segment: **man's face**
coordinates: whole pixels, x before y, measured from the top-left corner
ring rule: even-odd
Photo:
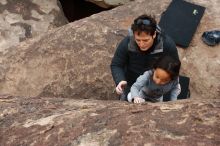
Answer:
[[[139,35],[138,32],[134,32],[134,36],[135,40],[141,51],[147,51],[153,44],[154,40],[156,36],[156,33],[152,36],[149,34],[144,33],[146,32],[141,32]]]

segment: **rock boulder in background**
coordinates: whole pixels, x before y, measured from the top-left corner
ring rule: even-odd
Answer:
[[[125,4],[131,1],[135,1],[133,0],[86,0],[93,3],[103,8],[109,8],[114,7]]]
[[[17,45],[18,43],[27,39],[27,38],[31,38],[39,35],[49,31],[53,29],[63,25],[67,23],[67,21],[62,11],[58,5],[57,0],[1,0],[0,3],[0,52],[3,52],[6,48]]]

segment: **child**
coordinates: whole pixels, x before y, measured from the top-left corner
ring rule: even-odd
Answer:
[[[138,77],[136,81],[132,86],[130,92],[127,97],[128,101],[131,102],[137,103],[141,103],[146,101],[157,102],[163,101],[163,95],[168,92],[171,91],[170,97],[171,96],[171,101],[177,100],[177,96],[180,94],[181,88],[179,82],[179,72],[181,64],[181,62],[180,61],[175,59],[170,56],[161,56],[154,65],[153,68],[155,69],[147,71],[142,75]]]

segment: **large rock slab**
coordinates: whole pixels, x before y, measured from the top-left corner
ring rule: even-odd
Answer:
[[[64,98],[48,98],[42,97],[36,98],[32,98],[5,96],[0,96],[0,144],[6,146],[22,145],[41,146],[87,146],[91,145],[98,146],[135,146],[133,145],[142,146],[190,146],[216,146],[220,144],[220,99],[194,100],[184,100],[178,102],[162,103],[148,103],[140,105],[129,104],[128,102],[92,100],[79,100]]]
[[[63,25],[67,23],[66,19],[56,0],[1,0],[0,3],[0,52],[3,52],[6,48],[17,45],[20,42],[25,40],[39,35],[53,29]]]
[[[91,2],[103,8],[109,8],[114,7],[125,4],[131,1],[135,1],[133,0],[85,0]]]
[[[135,17],[144,13],[150,14],[154,14],[157,20],[160,20],[161,13],[165,11],[171,0],[160,0],[156,1],[144,0],[139,0],[123,6],[118,7],[112,10],[103,12],[81,20],[77,21],[54,30],[47,34],[37,38],[21,43],[14,49],[9,49],[1,55],[0,66],[0,93],[25,96],[55,96],[79,98],[111,99],[115,97],[113,93],[114,86],[111,75],[109,65],[117,44],[127,33],[127,30]],[[206,30],[220,27],[219,5],[218,0],[206,1],[194,0],[196,3],[207,7],[205,14],[201,22],[189,48],[185,50],[179,48],[180,54],[183,64],[181,73],[191,77],[191,90],[195,93],[200,95],[197,97],[214,98],[219,98],[220,91],[219,82],[220,74],[219,63],[220,53],[219,46],[213,47],[209,47],[204,44],[201,39],[201,34]]]

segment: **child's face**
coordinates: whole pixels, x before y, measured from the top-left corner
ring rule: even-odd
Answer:
[[[163,85],[167,83],[171,80],[170,74],[168,73],[164,70],[160,68],[156,68],[153,75],[153,81],[156,83],[154,84]]]

